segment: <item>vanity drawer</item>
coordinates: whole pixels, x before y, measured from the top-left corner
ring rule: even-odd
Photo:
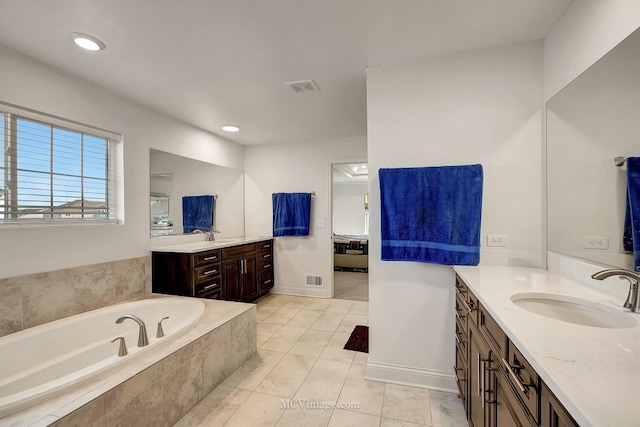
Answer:
[[[462,300],[466,302],[468,298],[468,288],[467,286],[457,274],[455,278],[455,283],[456,295],[460,295],[462,299]]]
[[[460,295],[456,295],[455,306],[455,311],[456,323],[459,322],[462,328],[462,332],[466,334],[468,326],[468,322],[467,318],[469,313],[468,312],[467,304],[461,299]]]
[[[501,328],[495,321],[482,305],[479,305],[478,316],[478,326],[487,340],[492,350],[501,357],[505,357],[506,351],[507,339],[506,335]]]
[[[212,264],[206,265],[200,267],[194,268],[193,273],[193,279],[195,284],[199,284],[208,281],[214,277],[220,276],[221,272],[221,264],[219,263]]]
[[[539,377],[535,371],[520,352],[510,340],[508,344],[507,358],[502,358],[502,371],[505,372],[507,379],[536,422],[539,422],[540,393],[540,381]]]
[[[218,299],[222,299],[222,285],[221,276],[217,276],[217,277],[205,282],[194,285],[195,296],[200,297]],[[211,296],[215,294],[218,296]]]
[[[268,241],[263,241],[258,243],[258,247],[259,251],[267,251],[271,252],[273,245],[273,240],[266,240]]]
[[[272,256],[271,252],[259,252],[258,257],[259,265],[271,264],[272,260]]]
[[[213,250],[211,251],[201,252],[194,255],[194,267],[198,267],[215,263],[220,261],[220,250]]]
[[[257,243],[252,243],[250,244],[245,244],[222,249],[222,259],[226,260],[235,256],[249,252],[255,252],[257,249]]]
[[[467,338],[468,340],[467,332],[467,328],[462,325],[458,318],[457,320],[456,318],[455,339],[457,348],[462,352],[465,356],[467,352]],[[465,359],[466,361],[466,356]]]

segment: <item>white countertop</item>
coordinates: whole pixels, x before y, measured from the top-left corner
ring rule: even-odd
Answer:
[[[151,252],[162,252],[185,253],[196,253],[210,250],[223,248],[273,239],[273,237],[251,237],[243,236],[234,238],[222,239],[214,241],[202,241],[180,244],[157,247],[151,249]]]
[[[473,267],[462,266],[454,268],[487,310],[501,327],[580,426],[623,426],[640,425],[639,399],[640,375],[640,314],[634,314],[622,308],[624,301],[597,291],[579,283],[542,269],[498,266],[481,266]],[[541,292],[565,295],[594,302],[633,316],[639,324],[631,328],[617,329],[591,327],[568,323],[534,314],[515,305],[509,297],[520,292]],[[607,286],[606,281],[596,283]]]

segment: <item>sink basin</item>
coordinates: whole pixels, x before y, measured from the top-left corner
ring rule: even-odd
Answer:
[[[632,327],[637,325],[637,321],[632,314],[610,308],[600,304],[585,300],[568,296],[545,293],[520,293],[512,296],[511,301],[519,307],[536,314],[560,321],[591,327],[620,329]]]

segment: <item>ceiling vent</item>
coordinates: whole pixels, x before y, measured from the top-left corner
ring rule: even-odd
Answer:
[[[296,81],[284,83],[289,86],[297,93],[303,92],[318,91],[319,89],[315,83],[311,80],[305,80],[301,81]]]

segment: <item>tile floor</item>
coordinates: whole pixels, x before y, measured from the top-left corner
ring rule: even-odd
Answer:
[[[367,357],[365,353],[342,350],[355,325],[368,323],[368,303],[361,301],[310,298],[272,294],[258,301],[258,352],[215,389],[177,423],[178,427],[197,426],[253,427],[258,426],[302,426],[415,427],[419,426],[454,427],[467,425],[461,403],[456,394],[373,381],[364,379]]]

